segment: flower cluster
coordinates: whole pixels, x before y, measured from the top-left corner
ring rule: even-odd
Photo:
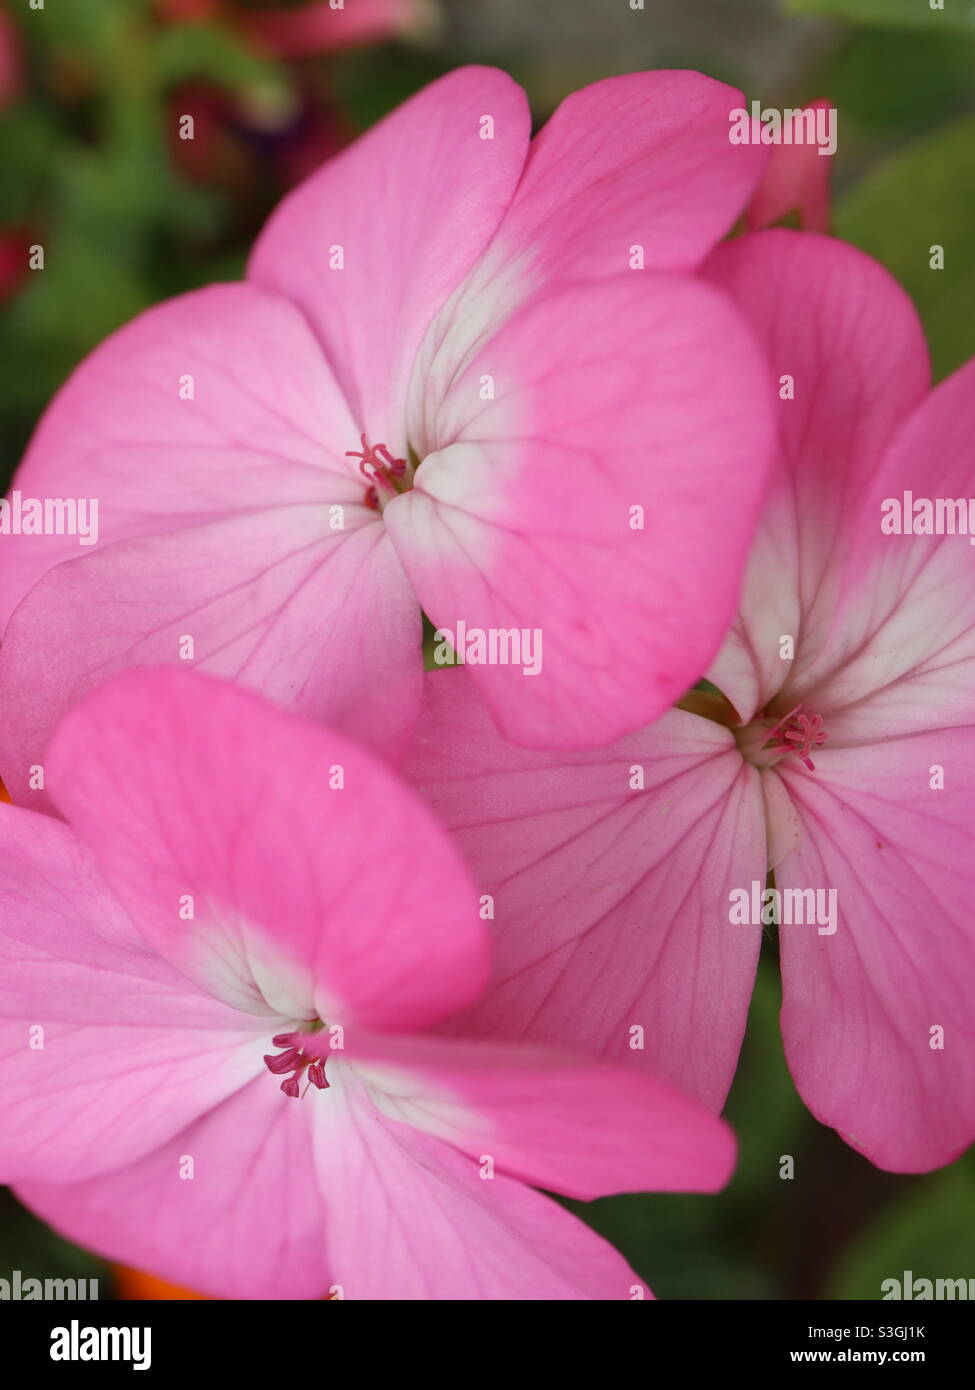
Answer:
[[[969,907],[975,803],[975,563],[963,537],[882,532],[884,498],[971,492],[975,363],[931,391],[924,340],[909,300],[877,263],[819,232],[759,229],[797,187],[824,225],[823,197],[760,144],[728,140],[741,93],[693,72],[636,73],[572,95],[533,139],[524,93],[501,71],[469,67],[429,86],[286,196],[257,240],[244,281],[191,292],[145,312],[85,359],[45,412],[14,482],[21,499],[97,499],[98,531],[81,550],[70,526],[0,525],[0,773],[14,803],[0,806],[1,957],[0,1178],[57,1230],[113,1259],[215,1296],[247,1298],[628,1299],[652,1296],[621,1255],[547,1195],[718,1190],[732,1173],[735,1141],[719,1116],[735,1069],[763,935],[778,927],[788,1062],[809,1109],[879,1166],[917,1172],[952,1160],[975,1134],[975,932]],[[465,641],[443,669],[424,670],[424,621]],[[762,911],[748,923],[728,909],[754,883]],[[811,917],[829,894],[829,928]]]

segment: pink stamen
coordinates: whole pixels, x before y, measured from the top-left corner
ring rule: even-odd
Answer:
[[[360,436],[361,451],[346,451],[346,456],[358,459],[360,472],[369,484],[365,500],[367,506],[374,510],[379,510],[379,498],[378,489],[380,485],[394,495],[402,491],[397,482],[406,474],[407,460],[393,457],[386,443],[378,443],[373,446],[369,445],[366,434]]]
[[[281,1091],[291,1098],[300,1098],[300,1077],[307,1071],[307,1082],[319,1089],[326,1089],[330,1086],[325,1076],[325,1060],[306,1056],[298,1045],[304,1036],[300,1033],[277,1034],[272,1040],[273,1045],[286,1048],[282,1053],[265,1055],[263,1060],[271,1073],[277,1075],[292,1072],[281,1084]],[[306,1084],[305,1093],[309,1090]]]
[[[277,1055],[265,1055],[264,1060],[267,1067],[274,1074],[282,1074],[294,1070],[298,1064],[301,1054],[299,1050],[292,1046],[288,1050]]]
[[[813,712],[804,712],[801,704],[796,706],[778,722],[771,732],[765,746],[771,748],[779,747],[796,754],[810,771],[816,771],[810,755],[813,748],[823,747],[827,739],[822,716]]]

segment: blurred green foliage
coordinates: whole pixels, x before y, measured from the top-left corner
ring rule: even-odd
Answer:
[[[816,72],[820,88],[828,94],[840,113],[842,152],[840,172],[846,179],[864,163],[876,158],[878,149],[917,135],[971,108],[975,71],[975,30],[963,36],[943,30],[921,32],[893,29],[879,30],[853,29],[835,44]],[[852,171],[851,160],[858,161]]]
[[[29,229],[34,242],[44,247],[44,272],[33,271],[9,305],[0,326],[0,358],[4,379],[4,441],[20,443],[48,398],[79,359],[108,333],[158,298],[187,286],[175,273],[218,228],[220,195],[194,185],[180,173],[168,151],[166,96],[178,79],[199,75],[217,84],[287,86],[285,75],[229,36],[203,26],[181,26],[163,32],[153,25],[143,0],[84,0],[83,4],[23,14],[20,26],[28,69],[34,83],[33,100],[16,106],[0,118],[0,161],[5,171],[0,221]]]
[[[906,26],[925,30],[938,24],[950,29],[971,32],[975,25],[975,7],[970,0],[941,0],[942,8],[933,8],[928,0],[785,0],[785,9],[790,15],[813,14],[827,15],[849,21],[880,25]]]
[[[566,31],[586,36],[576,47],[554,46],[549,6],[520,7],[516,31],[508,0],[442,0],[447,16],[439,37],[422,45],[403,41],[283,63],[255,51],[229,21],[164,26],[147,0],[50,0],[42,13],[6,0],[23,46],[22,92],[0,112],[0,235],[26,232],[45,248],[45,266],[7,289],[0,331],[0,470],[9,473],[46,401],[78,360],[107,334],[146,305],[209,281],[240,275],[253,234],[294,176],[293,145],[312,132],[324,148],[368,127],[419,87],[460,62],[475,60],[507,66],[527,84],[536,120],[543,120],[562,91],[613,72],[671,65],[699,66],[765,100],[789,106],[825,95],[839,107],[836,230],[888,265],[916,299],[941,375],[975,350],[975,0],[945,0],[944,12],[915,0],[768,0],[766,12],[733,0],[657,0],[645,26],[627,25],[623,52],[610,52],[604,0],[560,0]],[[941,1173],[906,1178],[878,1171],[810,1117],[792,1087],[778,1033],[779,986],[772,942],[762,957],[742,1060],[727,1110],[742,1150],[730,1188],[716,1197],[636,1195],[571,1206],[617,1245],[661,1297],[772,1299],[810,1297],[879,1298],[881,1281],[911,1269],[921,1278],[975,1276],[975,1170],[970,1156]],[[46,1230],[7,1196],[0,1205],[0,1266],[53,1277],[97,1273],[99,1265]],[[189,162],[175,141],[176,117],[187,110],[200,114],[199,154]],[[929,269],[929,247],[945,246],[945,270]],[[795,1177],[779,1177],[784,1154],[795,1158]],[[715,49],[715,27],[722,14],[729,23]]]
[[[904,1199],[881,1212],[843,1256],[826,1288],[826,1296],[839,1299],[875,1299],[883,1280],[891,1278],[902,1280],[905,1271],[912,1271],[916,1278],[975,1278],[975,1202],[973,1198],[975,1170],[969,1161],[923,1179]]]
[[[843,199],[837,211],[837,232],[883,262],[911,294],[919,310],[930,343],[936,376],[944,376],[975,353],[975,117],[949,124],[883,161]],[[932,248],[943,247],[944,269],[932,268]]]
[[[12,1271],[20,1270],[23,1277],[99,1279],[99,1291],[107,1294],[110,1284],[110,1276],[104,1262],[64,1240],[49,1228],[38,1221],[5,1189],[0,1189],[0,1277],[10,1279]]]

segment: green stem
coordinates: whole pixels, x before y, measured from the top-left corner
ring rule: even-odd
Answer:
[[[677,703],[676,707],[728,727],[736,726],[741,722],[738,713],[724,695],[719,692],[704,691],[693,687]]]

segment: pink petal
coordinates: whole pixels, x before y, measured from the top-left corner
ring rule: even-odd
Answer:
[[[358,424],[373,443],[382,440],[398,455],[405,450],[404,419],[408,379],[419,344],[427,325],[482,253],[510,200],[522,170],[527,145],[529,118],[524,94],[504,72],[472,66],[455,71],[424,89],[293,192],[273,215],[253,251],[248,278],[287,295],[305,312],[351,405]],[[330,269],[333,246],[344,250],[344,269]],[[483,116],[493,119],[493,139],[481,138]]]
[[[111,884],[152,946],[219,997],[253,1014],[349,1022],[390,1029],[424,1026],[472,1000],[483,986],[487,947],[467,878],[449,844],[415,797],[370,755],[331,730],[288,716],[239,688],[180,672],[158,670],[124,674],[76,707],[61,724],[48,755],[49,780],[56,804],[89,843]],[[194,916],[179,910],[190,894]]]
[[[346,1068],[334,1068],[329,1092],[296,1103],[283,1097],[268,1076],[257,1080],[137,1164],[81,1184],[22,1184],[17,1195],[65,1236],[100,1253],[215,1297],[249,1299],[321,1298],[333,1291],[348,1299],[571,1299],[653,1297],[614,1249],[554,1203],[502,1175],[482,1181],[477,1164],[442,1143],[377,1114],[368,1095]],[[192,1179],[185,1178],[187,1158],[193,1162]]]
[[[116,544],[56,568],[37,585],[10,620],[0,652],[0,772],[14,800],[42,810],[48,803],[46,790],[30,790],[29,768],[39,765],[59,719],[76,702],[113,675],[132,668],[168,664],[238,681],[303,714],[327,721],[373,745],[393,750],[402,742],[418,711],[422,688],[420,614],[393,547],[380,524],[354,524],[345,532],[329,533],[325,505],[298,505]]]
[[[691,279],[635,275],[550,291],[527,304],[456,373],[435,418],[421,421],[414,435],[425,447],[414,490],[390,501],[383,516],[424,609],[439,629],[523,630],[541,633],[541,670],[526,677],[523,662],[472,666],[472,672],[507,737],[533,746],[584,747],[616,738],[656,717],[697,679],[716,650],[733,610],[739,576],[765,487],[770,415],[765,371],[745,326],[724,299]],[[496,383],[496,399],[481,398],[485,373]]]
[[[481,1162],[486,1154],[499,1171],[537,1187],[585,1200],[625,1190],[712,1191],[726,1185],[735,1163],[735,1142],[729,1129],[703,1107],[647,1075],[616,1065],[591,1062],[588,1057],[490,1040],[369,1037],[356,1033],[346,1040],[348,1056],[382,1112],[449,1143]]]
[[[776,886],[835,888],[838,926],[834,934],[820,934],[816,926],[780,927],[784,988],[783,1029],[788,1059],[800,1093],[813,1113],[879,1166],[896,1171],[925,1171],[953,1161],[975,1137],[975,1029],[971,1003],[975,986],[975,932],[971,923],[975,740],[970,729],[937,731],[869,747],[823,750],[811,775],[798,764],[780,764],[780,772],[799,818],[798,846],[776,868]],[[931,766],[944,767],[944,790],[931,789]],[[934,1028],[944,1029],[943,1049],[931,1046]]]
[[[741,92],[693,71],[636,72],[599,81],[567,97],[533,141],[524,175],[487,258],[498,265],[526,261],[534,277],[605,277],[628,271],[632,246],[642,246],[645,265],[654,269],[693,268],[733,224],[768,160],[768,150],[759,145],[737,146],[729,141],[730,113],[742,103]]]
[[[316,1131],[316,1160],[321,1188],[328,1201],[327,1236],[331,1274],[347,1299],[507,1301],[621,1299],[653,1297],[616,1251],[556,1203],[501,1174],[485,1179],[483,1166],[409,1126],[376,1115],[366,1097],[351,1084],[327,1092],[335,1104],[328,1116],[320,1106]]]
[[[325,1214],[312,1160],[312,1106],[284,1098],[269,1075],[262,1075],[139,1161],[83,1183],[38,1182],[34,1177],[16,1188],[21,1200],[67,1238],[102,1255],[213,1297],[232,1299],[314,1299],[326,1296],[330,1284],[325,1241]]]
[[[975,361],[939,385],[902,425],[873,476],[853,525],[841,600],[841,617],[810,673],[811,699],[829,710],[828,725],[831,741],[881,740],[906,733],[970,724],[975,720],[975,556],[970,529],[974,529],[972,438],[975,431]],[[932,501],[958,499],[964,509],[962,534],[886,534],[880,529],[886,500],[896,501],[903,515],[905,493]]]
[[[5,1119],[0,1132],[0,1180],[66,1181],[114,1168],[144,1154],[232,1092],[260,1067],[261,1041],[251,1021],[196,990],[190,982],[144,948],[133,927],[107,889],[91,856],[61,822],[0,804],[0,897],[5,905],[0,926],[0,1101]]]
[[[197,666],[256,688],[278,701],[394,749],[418,707],[420,622],[417,605],[375,512],[365,506],[366,483],[344,451],[359,447],[359,431],[299,310],[264,289],[238,285],[214,287],[155,308],[112,337],[82,364],[48,410],[14,482],[25,497],[96,497],[99,502],[99,555],[72,536],[8,536],[0,548],[0,604],[7,614],[52,565],[69,558],[79,562],[47,580],[10,625],[2,656],[5,716],[0,760],[14,796],[23,799],[27,767],[39,762],[55,725],[69,704],[119,669],[184,660],[189,637]],[[194,398],[181,399],[180,382],[192,378]]]
[[[738,239],[719,249],[706,267],[707,274],[731,293],[747,315],[769,354],[774,382],[792,376],[796,398],[778,402],[780,459],[747,569],[738,618],[709,676],[747,721],[779,690],[805,682],[832,625],[843,568],[854,540],[854,525],[870,480],[893,433],[924,394],[928,380],[927,354],[917,315],[905,293],[879,264],[841,242],[808,234],[772,231]],[[788,668],[779,653],[782,635],[797,637],[795,661]]]
[[[799,224],[804,231],[828,234],[830,227],[830,178],[832,170],[831,157],[821,153],[818,144],[801,140],[804,123],[801,117],[793,123],[790,138],[794,136],[796,127],[800,130],[800,142],[773,146],[770,160],[746,210],[748,230],[755,231],[771,226],[797,210],[799,217]],[[803,108],[805,112],[829,111],[835,109],[829,101],[820,99]]]
[[[733,1076],[744,1029],[761,930],[729,924],[729,891],[765,877],[766,853],[759,773],[743,762],[727,729],[679,710],[614,746],[587,753],[528,752],[503,742],[463,673],[450,671],[427,676],[427,706],[404,770],[451,830],[473,870],[481,892],[493,895],[496,943],[494,987],[464,1018],[465,1033],[527,1039],[640,1066],[719,1110]],[[630,790],[634,771],[643,769],[646,790]],[[634,1046],[634,1028],[643,1030],[643,1049]]]
[[[265,516],[280,507],[319,507],[327,534],[327,503],[349,508],[348,526],[362,524],[364,483],[343,451],[358,448],[359,431],[301,312],[280,297],[250,285],[216,285],[154,307],[107,339],[76,370],[44,415],[13,483],[25,497],[98,499],[98,544],[174,531],[224,519]],[[73,535],[5,536],[0,551],[0,628],[36,580],[57,562],[90,554],[90,548]]]

